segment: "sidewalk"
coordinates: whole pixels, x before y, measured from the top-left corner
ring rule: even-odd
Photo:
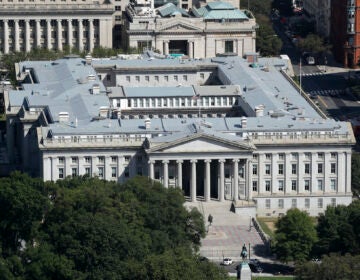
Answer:
[[[256,258],[261,259],[264,257],[268,257],[266,253],[266,247],[253,225],[249,231],[251,217],[247,216],[243,217],[230,211],[231,203],[230,201],[222,202],[217,201],[204,203],[200,201],[196,202],[188,202],[184,205],[189,208],[196,207],[203,213],[208,232],[206,238],[202,240],[202,245],[200,249],[200,254],[209,259],[215,261],[221,261],[225,257],[229,257],[236,261],[240,260],[240,254],[243,246],[245,243],[247,248],[249,251],[249,242],[251,248],[249,253],[251,258]],[[213,224],[210,226],[207,220],[210,213],[213,217]]]

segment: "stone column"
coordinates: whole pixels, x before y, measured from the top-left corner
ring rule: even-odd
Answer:
[[[193,47],[193,41],[188,41],[188,52],[189,58],[193,58],[193,52],[194,54]]]
[[[210,167],[211,160],[207,159],[208,160],[204,160],[205,164],[205,175],[206,173],[205,182],[204,197],[205,201],[210,201],[211,199],[210,192],[211,184]]]
[[[47,33],[46,31],[47,39],[47,49],[51,50],[52,48],[51,38],[52,40],[51,32],[51,21],[52,20],[48,19],[46,21]]]
[[[197,160],[190,160],[191,164],[191,180],[190,197],[192,202],[195,202],[196,200],[196,166]]]
[[[58,50],[62,51],[62,21],[61,19],[57,19],[57,46]]]
[[[248,200],[251,200],[252,198],[252,161],[248,159],[247,162],[246,166],[247,172],[247,193],[246,195]],[[272,185],[272,190],[274,189],[274,185]],[[274,175],[273,177],[275,177]]]
[[[39,48],[41,47],[41,24],[40,19],[36,19],[35,21],[36,29],[35,31],[36,35],[35,34],[36,40],[36,47]]]
[[[94,47],[94,28],[93,19],[89,19],[89,52],[92,52]]]
[[[331,156],[329,152],[325,152],[324,157],[324,166],[323,170],[324,178],[324,183],[323,187],[324,193],[326,193],[330,191],[330,182],[329,175],[331,171],[331,167],[330,158]]]
[[[68,32],[67,36],[68,34],[67,42],[68,40],[68,45],[70,49],[70,52],[73,46],[72,42],[73,40],[73,34],[72,23],[72,19],[67,19],[68,25]]]
[[[5,54],[9,53],[9,31],[8,20],[3,20],[4,28],[3,40],[4,44],[4,52]]]
[[[180,189],[182,189],[182,166],[183,160],[178,160],[176,161],[177,163],[177,184]]]
[[[284,172],[285,176],[284,181],[284,193],[291,193],[292,191],[291,181],[290,179],[292,170],[291,165],[291,154],[289,153],[285,153],[285,157]]]
[[[233,195],[234,195],[233,199],[237,201],[239,197],[238,190],[239,183],[238,182],[238,174],[239,166],[238,168],[239,159],[233,159],[233,168],[234,166],[233,173],[234,173],[233,176],[234,180],[233,185]]]
[[[345,153],[343,152],[339,152],[337,156],[337,193],[344,193],[345,191],[345,183],[346,185],[345,174],[346,171],[345,166]]]
[[[154,167],[155,161],[151,160],[148,161],[149,167],[149,178],[153,180],[154,178]]]
[[[169,54],[169,41],[164,41],[164,54],[167,55]]]
[[[345,172],[346,180],[345,188],[344,192],[348,194],[352,192],[351,189],[351,152],[347,152],[345,153],[346,161],[346,174]]]
[[[83,49],[83,23],[82,19],[79,19],[78,22],[78,42],[79,46],[78,44],[79,51],[82,51]]]
[[[168,188],[168,180],[169,182],[168,175],[168,166],[169,162],[168,160],[164,160],[162,161],[163,165],[163,184],[165,188]]]
[[[57,177],[59,176],[56,162],[57,162],[57,158],[55,157],[51,157],[51,161],[52,165],[51,167],[52,173],[52,178],[51,180],[55,181],[60,178]]]
[[[111,168],[110,164],[111,160],[110,156],[105,156],[104,159],[104,179],[106,180],[110,180],[111,178]]]
[[[25,21],[25,51],[28,52],[29,52],[31,48],[30,43],[30,22],[27,18]]]
[[[51,163],[51,158],[47,157],[43,157],[43,169],[42,171],[44,180],[53,180],[52,174]]]
[[[65,163],[64,170],[65,168],[64,172],[65,170],[64,178],[68,177],[66,176],[70,176],[72,175],[71,168],[71,157],[67,156],[66,158],[65,156]]]
[[[298,177],[297,181],[298,193],[305,193],[304,186],[304,165],[305,155],[302,151],[298,156]]]
[[[20,51],[19,35],[19,21],[20,20],[16,19],[14,21],[15,42],[15,51]]]
[[[317,167],[316,154],[318,153],[313,153],[312,151],[311,156],[311,168],[310,173],[311,177],[310,188],[310,193],[318,192],[317,191],[317,179],[316,175],[317,171]]]
[[[220,173],[219,192],[219,200],[220,202],[224,201],[224,165],[225,161],[224,159],[220,159],[219,162]]]

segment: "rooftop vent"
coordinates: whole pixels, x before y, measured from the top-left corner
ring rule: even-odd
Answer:
[[[256,118],[257,117],[265,116],[264,115],[264,105],[259,105],[255,107]]]
[[[95,81],[96,79],[95,75],[93,74],[89,74],[88,77],[88,81]]]
[[[100,94],[100,85],[98,84],[93,84],[92,89],[93,90],[91,90],[93,95],[97,95]]]
[[[92,61],[92,56],[89,54],[85,56],[85,60],[87,65],[91,65]]]
[[[109,108],[105,106],[101,106],[99,112],[99,116],[102,117],[106,118],[108,115]]]
[[[246,117],[242,117],[241,120],[241,126],[242,128],[246,128],[247,126],[247,118]]]
[[[145,129],[147,130],[151,128],[151,119],[150,118],[146,118],[144,121],[145,125]]]
[[[69,122],[69,113],[67,112],[59,112],[58,116],[59,120],[60,123],[64,123]]]

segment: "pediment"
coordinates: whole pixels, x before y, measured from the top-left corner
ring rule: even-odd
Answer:
[[[198,31],[202,31],[202,29],[186,23],[180,21],[176,21],[174,22],[166,25],[161,28],[159,28],[159,31],[176,32],[181,32]]]
[[[245,141],[228,141],[228,140],[206,135],[196,135],[193,137],[189,137],[177,140],[172,142],[160,143],[157,145],[152,145],[148,151],[149,153],[153,152],[170,153],[205,153],[238,152],[242,151],[247,152],[254,150],[255,148],[252,143]]]

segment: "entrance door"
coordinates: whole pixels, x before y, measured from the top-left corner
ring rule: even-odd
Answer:
[[[174,54],[172,55],[179,54],[188,55],[187,50],[187,41],[185,40],[171,40],[169,43],[169,54]]]

